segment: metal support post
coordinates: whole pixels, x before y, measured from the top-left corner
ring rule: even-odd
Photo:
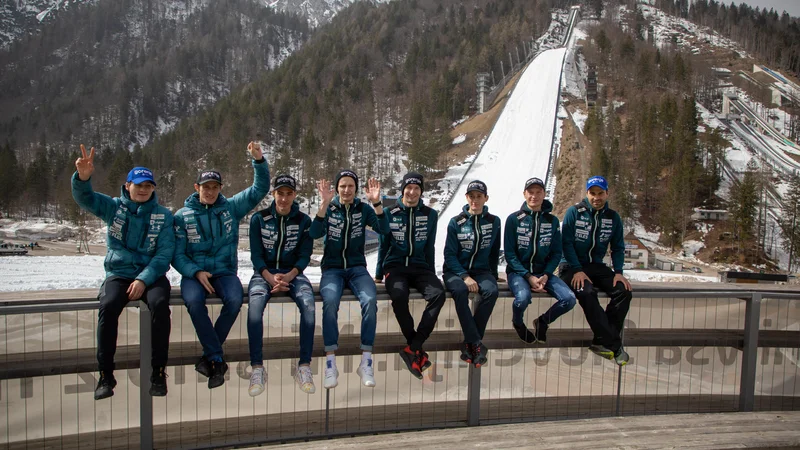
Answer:
[[[149,393],[150,387],[150,375],[152,371],[151,363],[152,351],[152,313],[148,306],[144,300],[139,301],[140,314],[139,321],[140,363],[140,446],[141,450],[148,450],[153,449],[153,417],[152,398]]]
[[[739,404],[739,411],[745,412],[753,410],[754,405],[755,385],[757,364],[758,342],[758,336],[760,315],[761,293],[754,293],[751,298],[746,304],[744,337],[742,363],[741,368]]]
[[[481,376],[481,369],[475,367],[473,364],[469,364],[468,373],[467,410],[467,422],[468,426],[476,426],[480,425],[480,398]],[[473,315],[478,303],[476,294],[472,293],[469,296],[472,306]]]
[[[330,389],[325,389],[326,393],[325,419],[325,434],[329,436],[329,427],[330,405]]]

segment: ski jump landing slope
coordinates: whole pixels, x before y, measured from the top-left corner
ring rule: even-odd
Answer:
[[[441,271],[447,228],[450,219],[459,214],[466,203],[464,193],[469,182],[478,179],[486,183],[489,195],[487,205],[491,213],[500,217],[504,226],[506,217],[520,207],[524,200],[522,193],[526,179],[536,176],[546,181],[551,151],[555,120],[560,92],[560,80],[565,48],[544,51],[528,65],[513,91],[499,119],[472,166],[457,188],[449,205],[440,215],[436,239],[436,257],[437,271]]]

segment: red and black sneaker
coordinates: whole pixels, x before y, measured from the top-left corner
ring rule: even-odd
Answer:
[[[481,366],[486,364],[488,361],[487,354],[488,356],[488,349],[483,343],[479,343],[481,344],[474,345],[474,357],[473,361],[476,368],[480,368]]]
[[[421,379],[423,378],[421,371],[421,366],[419,365],[418,358],[419,352],[412,351],[408,345],[404,349],[399,352],[401,358],[406,365],[408,369],[416,378]]]
[[[431,367],[432,364],[427,353],[428,352],[420,351],[418,353],[418,359],[420,368],[420,372],[424,372],[426,370]]]
[[[461,352],[460,359],[468,364],[473,362],[474,355],[473,357],[474,351],[474,345],[466,343],[461,343]]]

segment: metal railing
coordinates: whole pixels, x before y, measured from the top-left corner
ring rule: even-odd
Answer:
[[[434,363],[422,382],[412,377],[396,354],[405,344],[383,288],[379,286],[378,335],[374,352],[377,388],[363,388],[357,375],[360,309],[352,294],[344,296],[340,312],[339,386],[329,392],[322,388],[321,308],[317,308],[313,370],[318,391],[311,396],[297,390],[293,378],[298,349],[298,309],[288,297],[272,298],[264,315],[264,354],[269,377],[266,392],[255,398],[248,397],[249,363],[245,305],[224,347],[231,368],[224,386],[210,391],[192,366],[202,352],[177,290],[173,290],[168,397],[152,398],[148,395],[150,371],[149,310],[135,302],[120,317],[115,396],[94,402],[96,294],[84,291],[52,299],[40,293],[37,299],[0,295],[0,448],[74,447],[101,448],[193,448],[296,440],[374,432],[587,417],[717,411],[800,410],[800,291],[726,285],[636,285],[624,338],[632,362],[622,368],[587,351],[592,336],[579,306],[551,326],[546,344],[526,345],[511,328],[511,296],[505,284],[488,326],[484,343],[491,349],[489,364],[478,370],[459,361],[460,324],[449,300],[426,347]],[[525,315],[527,324],[553,304],[550,297],[537,296]],[[419,317],[425,305],[419,294],[413,294],[412,315]],[[219,312],[219,300],[209,299],[213,319]]]

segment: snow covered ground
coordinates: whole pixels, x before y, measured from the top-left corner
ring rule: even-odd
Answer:
[[[104,255],[85,255],[81,256],[10,256],[0,258],[0,292],[42,290],[99,288],[105,278],[103,265]],[[238,257],[239,261],[238,276],[245,285],[249,280],[253,272],[253,268],[248,251],[239,251]],[[312,283],[318,282],[321,276],[320,267],[309,267],[305,272]],[[176,286],[180,285],[180,274],[172,267],[167,275],[172,285]]]

